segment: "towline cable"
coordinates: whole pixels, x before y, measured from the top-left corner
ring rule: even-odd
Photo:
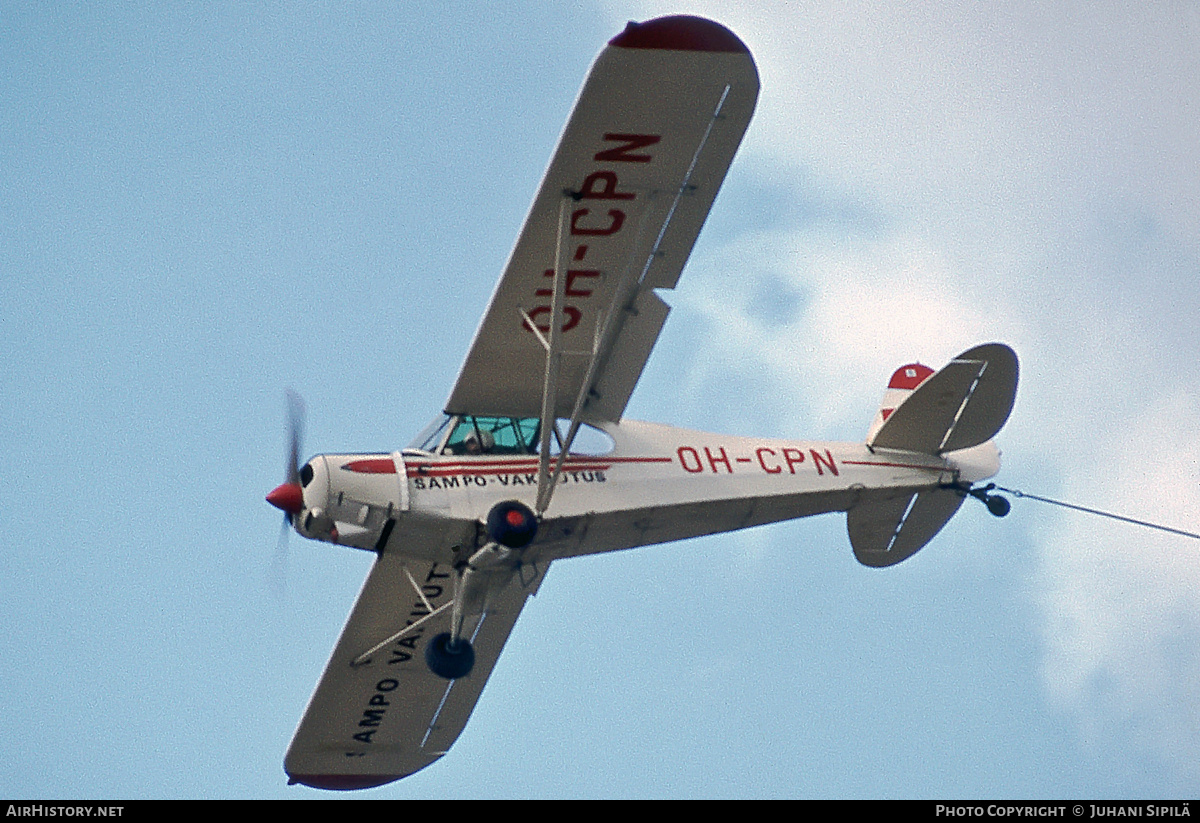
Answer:
[[[1200,534],[1194,533],[1120,515],[1024,492],[1018,490],[995,486],[995,490],[1010,494],[1017,498],[1023,498],[1051,504],[1079,511],[1171,533],[1194,539],[1200,539]]]

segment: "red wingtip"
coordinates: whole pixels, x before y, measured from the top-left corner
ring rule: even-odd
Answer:
[[[299,513],[303,508],[303,493],[301,487],[298,483],[283,483],[270,492],[266,497],[267,502],[285,512],[294,515]]]
[[[353,775],[289,774],[288,785],[301,784],[319,789],[339,791],[351,791],[377,787],[402,778],[408,774],[386,775]]]
[[[609,41],[610,45],[628,48],[718,52],[750,52],[744,43],[731,31],[718,23],[699,17],[681,15],[658,18],[642,23],[630,21],[624,31]]]

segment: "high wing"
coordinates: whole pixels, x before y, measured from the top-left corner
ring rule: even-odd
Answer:
[[[468,617],[464,630],[468,637],[474,634],[475,664],[469,675],[451,682],[432,674],[423,657],[424,643],[448,625],[454,573],[448,565],[386,551],[381,554],[366,581],[292,741],[284,762],[290,781],[324,789],[358,789],[381,785],[420,770],[442,756],[462,731],[528,596],[535,593],[549,563],[540,565],[540,573],[528,565],[504,587],[492,593],[483,616]],[[440,613],[363,659],[364,654],[441,607]]]
[[[632,23],[603,50],[591,69],[446,405],[446,412],[523,417],[541,416],[556,266],[561,273],[561,358],[553,395],[555,416],[570,417],[578,404],[581,420],[619,420],[670,309],[653,290],[674,288],[750,120],[760,84],[750,51],[733,33],[716,23],[693,17],[667,17],[640,24]]]

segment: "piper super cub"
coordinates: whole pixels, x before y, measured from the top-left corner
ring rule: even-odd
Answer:
[[[289,781],[325,789],[360,789],[395,781],[443,757],[463,729],[526,599],[537,591],[552,561],[726,531],[823,513],[845,511],[854,556],[869,567],[889,566],[908,558],[931,539],[971,495],[1002,516],[1009,502],[973,485],[999,471],[999,452],[991,441],[1010,415],[1017,385],[1017,357],[1005,344],[978,345],[936,372],[916,363],[895,371],[864,444],[737,438],[625,420],[622,414],[670,310],[658,291],[674,288],[752,115],[760,85],[748,47],[722,25],[694,17],[667,17],[629,26],[609,42],[592,67],[441,416],[407,448],[389,453],[324,454],[300,466],[294,421],[289,477],[266,498],[285,513],[301,536],[375,552],[376,559],[286,754]]]

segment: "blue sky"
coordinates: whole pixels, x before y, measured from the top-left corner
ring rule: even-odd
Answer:
[[[292,538],[286,601],[270,585],[279,520],[262,498],[282,477],[286,387],[308,401],[307,453],[397,448],[439,411],[591,59],[625,21],[687,11],[725,22],[752,48],[763,80],[758,112],[678,289],[671,319],[628,409],[630,417],[730,433],[857,440],[864,435],[892,369],[915,358],[935,367],[978,341],[1008,341],[1023,360],[1017,407],[1001,437],[1003,485],[1200,530],[1200,371],[1195,328],[1200,292],[1200,60],[1194,47],[1200,14],[1189,5],[853,4],[595,2],[576,4],[251,5],[15,4],[0,5],[0,351],[0,448],[10,468],[0,493],[2,605],[0,744],[8,754],[0,795],[12,797],[304,797],[320,793],[283,784],[282,755],[371,560],[368,555]],[[1152,797],[1192,795],[1200,772],[1200,555],[1194,542],[1019,501],[1003,522],[969,505],[926,550],[892,570],[858,566],[838,515],[556,565],[522,617],[465,733],[443,761],[370,797],[752,796],[813,797]]]

